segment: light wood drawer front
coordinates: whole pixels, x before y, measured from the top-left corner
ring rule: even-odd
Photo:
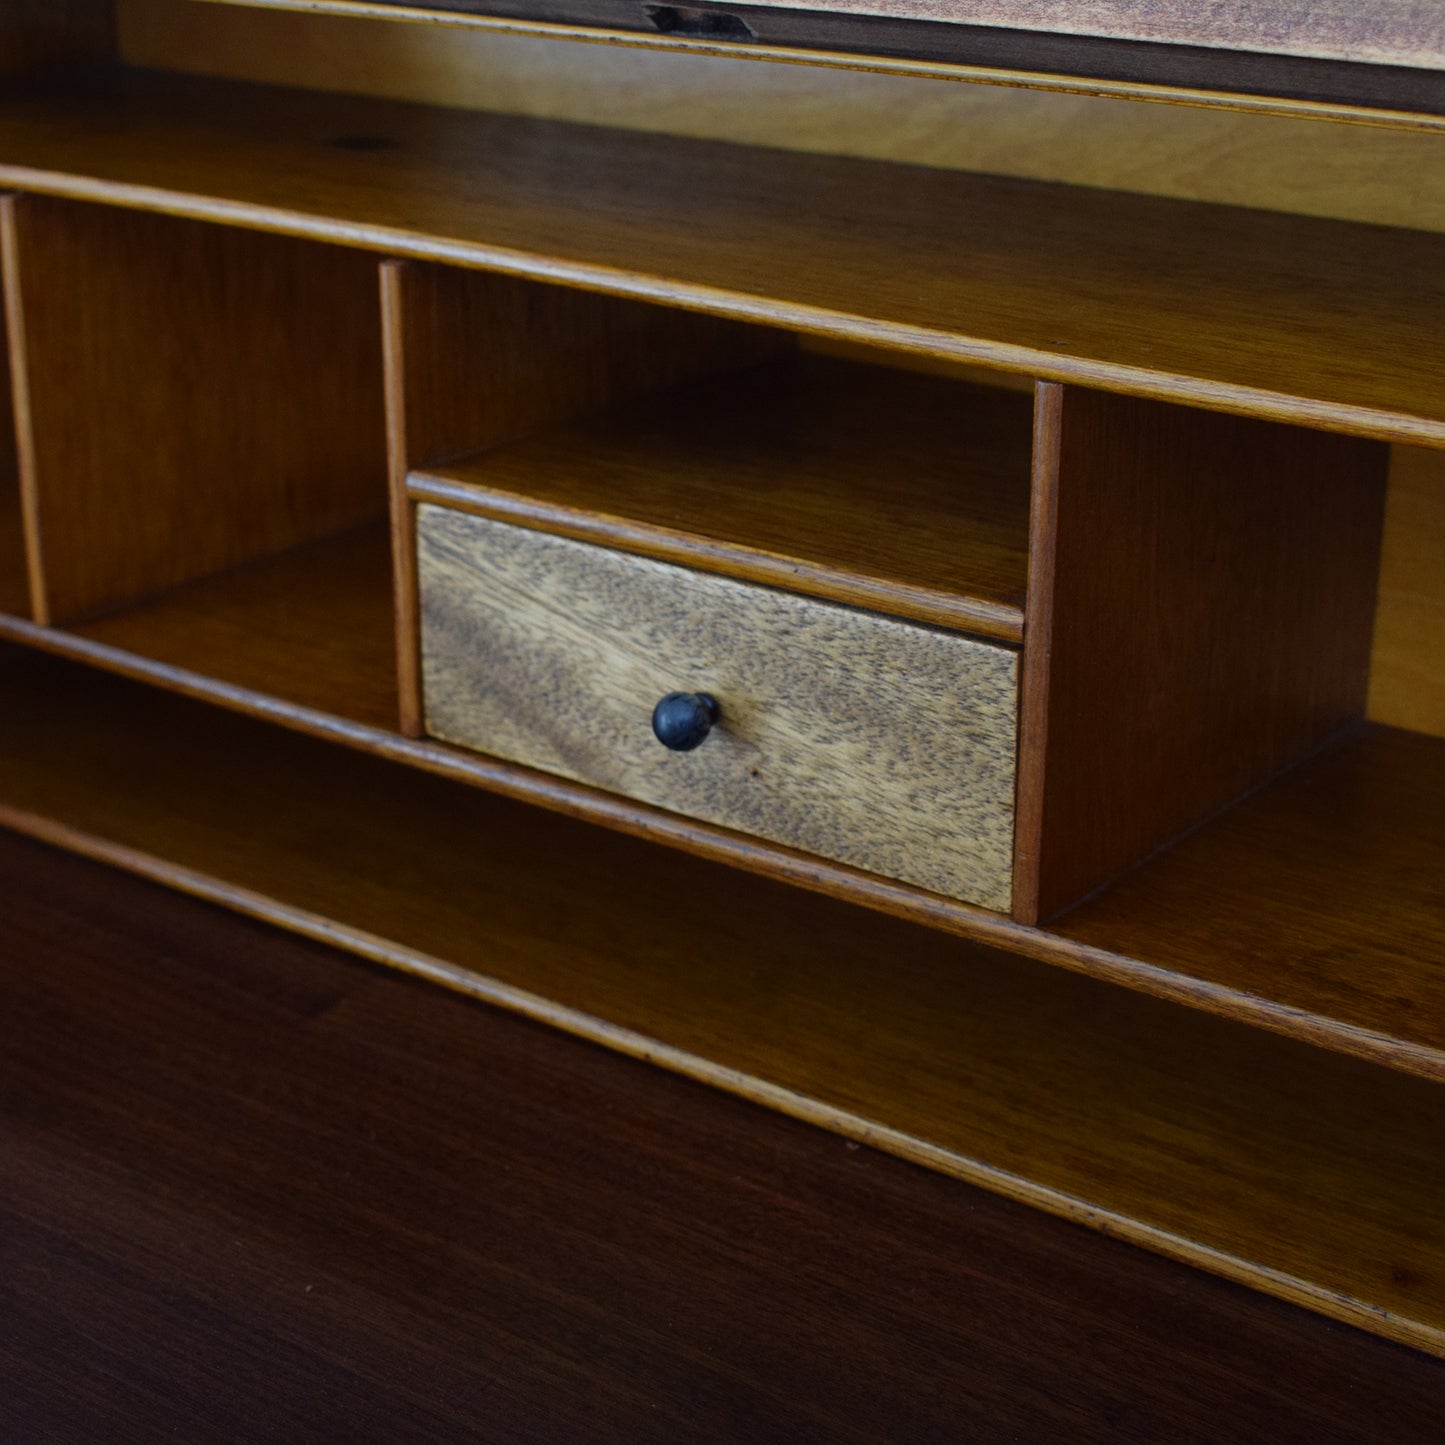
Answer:
[[[1008,910],[1011,893],[1018,655],[1007,648],[425,504],[417,509],[427,729],[437,737],[990,908]],[[722,721],[694,752],[671,753],[652,736],[651,713],[658,699],[671,691],[710,692],[721,703]]]

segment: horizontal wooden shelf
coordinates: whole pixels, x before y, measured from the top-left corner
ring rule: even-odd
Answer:
[[[169,590],[66,630],[76,637],[245,690],[378,729],[395,729],[398,713],[389,529],[384,522],[258,560]]]
[[[1434,1080],[1445,1081],[1445,892],[1445,846],[1437,822],[1445,797],[1445,740],[1375,726],[1317,758],[1167,849],[1100,895],[1045,927],[1025,927],[997,914],[493,758],[396,733],[391,639],[380,627],[385,560],[379,535],[363,533],[264,561],[176,590],[74,631],[0,617],[0,636],[459,781],[801,886],[1135,990]]]
[[[1027,568],[1032,406],[1028,394],[804,354],[795,358],[710,378],[627,402],[601,414],[411,475],[411,496],[508,521],[1009,641],[1021,641]]]
[[[1424,1082],[1196,1013],[553,816],[14,648],[0,655],[5,686],[28,705],[0,711],[0,822],[498,1003],[1404,1342],[1445,1354],[1444,1091]]]
[[[29,190],[216,220],[510,273],[1056,379],[1392,439],[1445,446],[1445,393],[1436,335],[1445,293],[1445,236],[1136,195],[413,105],[120,70],[65,76],[15,89],[0,105],[0,183]]]

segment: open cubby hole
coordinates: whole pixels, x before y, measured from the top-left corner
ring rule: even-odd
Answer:
[[[366,253],[196,221],[34,195],[6,201],[7,284],[31,437],[36,622],[205,679],[380,727],[396,726],[396,683],[376,260]]]
[[[395,267],[393,320],[403,367],[404,456],[408,496],[987,637],[1016,643],[1021,639],[1027,566],[1033,398],[1027,379],[993,384],[965,367],[921,363],[882,347],[822,345],[782,328],[720,320],[649,302],[596,295],[533,281],[426,264]]]

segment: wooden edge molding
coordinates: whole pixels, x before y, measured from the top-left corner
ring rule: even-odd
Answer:
[[[455,481],[429,470],[411,472],[404,485],[410,499],[583,541],[602,543],[615,549],[759,583],[1017,645],[1024,639],[1023,609],[979,599],[867,576],[673,529],[564,506]]]
[[[1445,1051],[1381,1033],[1054,934],[1006,916],[578,784],[562,778],[423,739],[413,739],[307,708],[52,628],[0,615],[0,637],[284,726],[568,816],[655,841],[731,866],[992,946],[1419,1077],[1445,1082]]]
[[[0,164],[0,185],[43,194],[287,234],[375,251],[392,257],[429,260],[650,302],[872,347],[883,346],[916,355],[1230,413],[1395,442],[1445,448],[1445,419],[1312,399],[1235,383],[1159,372],[1133,365],[1057,354],[1020,344],[970,337],[953,332],[847,314],[802,303],[644,275],[599,263],[577,262],[504,246],[424,235],[389,224],[366,222],[339,223],[321,215],[173,191],[158,186],[104,180],[12,164]]]
[[[0,195],[0,276],[3,280],[3,292],[23,530],[31,614],[35,621],[44,626],[52,621],[45,571],[40,508],[37,454],[30,393],[28,351],[21,270],[17,212],[22,198],[13,194]]]
[[[1445,76],[1429,69],[1287,55],[873,15],[863,16],[754,5],[649,6],[637,0],[504,0],[464,10],[454,0],[419,6],[399,0],[245,0],[251,7],[473,29],[634,48],[842,69],[1411,130],[1445,130]],[[651,11],[677,9],[734,18],[742,28],[725,23],[661,29]]]
[[[1021,924],[1036,925],[1040,920],[1044,798],[1058,506],[1058,476],[1064,388],[1055,383],[1041,382],[1036,385],[1028,576],[1025,610],[1024,643],[1020,680],[1019,752],[1015,826],[1013,917]]]
[[[420,738],[425,733],[420,654],[420,631],[414,508],[405,488],[409,461],[406,407],[406,356],[403,273],[406,262],[383,260],[379,267],[382,327],[384,404],[387,440],[398,681],[399,727],[403,737]]]
[[[731,1094],[919,1165],[1428,1353],[1445,1358],[1445,1331],[1293,1275],[1201,1243],[1176,1232],[1109,1209],[832,1104],[808,1096],[506,983],[187,867],[0,803],[0,826],[327,945],[440,984],[483,1003],[503,1009]]]

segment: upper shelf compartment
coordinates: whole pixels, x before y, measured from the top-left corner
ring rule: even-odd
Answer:
[[[49,79],[0,101],[0,184],[208,218],[571,284],[821,334],[1176,401],[1381,437],[1445,446],[1445,371],[1436,342],[1445,312],[1445,236],[1140,196],[404,104],[119,70]]]

